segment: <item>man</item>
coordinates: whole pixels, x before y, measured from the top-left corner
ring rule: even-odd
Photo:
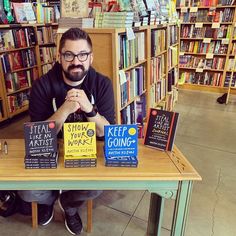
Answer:
[[[55,120],[59,134],[64,122],[74,122],[89,121],[96,123],[96,133],[98,138],[104,137],[104,125],[110,124],[114,123],[114,97],[111,80],[95,71],[91,66],[93,60],[92,43],[88,34],[80,29],[76,28],[71,28],[62,35],[59,47],[59,63],[57,62],[49,72],[34,82],[30,96],[29,113],[32,121]],[[62,208],[65,214],[65,225],[69,232],[77,235],[81,233],[82,229],[82,222],[77,211],[79,206],[87,199],[97,197],[102,191],[80,191],[75,190],[71,191],[63,191],[59,198],[59,204]],[[18,193],[23,200],[27,202],[35,201],[39,203],[38,208],[38,214],[39,224],[44,225],[48,224],[51,220],[53,216],[53,205],[57,197],[57,192],[53,191],[18,191]]]

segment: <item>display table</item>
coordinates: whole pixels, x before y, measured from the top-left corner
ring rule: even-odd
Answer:
[[[140,142],[138,148],[138,157],[139,163],[137,168],[117,167],[105,167],[103,155],[103,142],[98,142],[97,146],[98,154],[97,167],[93,168],[64,168],[64,162],[63,158],[59,158],[59,164],[57,169],[24,169],[24,139],[8,139],[6,140],[1,140],[2,146],[2,150],[0,153],[0,189],[5,190],[47,190],[45,189],[54,190],[71,190],[75,189],[86,190],[147,190],[152,193],[151,197],[147,235],[160,235],[162,215],[163,213],[164,199],[176,199],[174,213],[173,211],[172,235],[184,235],[185,228],[193,181],[197,180],[201,180],[201,177],[178,149],[176,146],[172,152],[164,152],[149,148],[145,146]],[[4,154],[3,144],[7,140],[8,148],[8,154]],[[60,154],[63,156],[63,145],[60,145]]]

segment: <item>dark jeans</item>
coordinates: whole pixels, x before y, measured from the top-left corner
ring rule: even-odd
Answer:
[[[101,190],[64,190],[60,195],[60,200],[63,207],[67,214],[72,215],[76,213],[78,207],[80,207],[84,202],[85,201],[89,199],[93,199],[99,196],[102,192]],[[23,200],[27,202],[32,202],[34,201],[40,204],[52,205],[54,203],[58,196],[58,191],[46,190],[21,190],[17,192],[19,193],[18,194],[22,199]]]

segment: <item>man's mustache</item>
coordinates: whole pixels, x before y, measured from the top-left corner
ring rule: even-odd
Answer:
[[[74,69],[79,68],[84,71],[85,69],[83,65],[71,65],[68,67],[68,71]]]

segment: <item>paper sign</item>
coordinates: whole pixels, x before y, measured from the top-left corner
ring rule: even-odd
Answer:
[[[181,12],[188,12],[188,8],[186,7],[182,7],[181,10]]]
[[[119,73],[120,85],[124,84],[126,81],[126,76],[124,70],[119,70]]]
[[[229,39],[228,38],[224,38],[223,40],[222,38],[222,44],[229,44]]]
[[[195,28],[202,28],[203,27],[203,23],[195,23]]]
[[[220,28],[220,23],[212,23],[212,28]]]
[[[203,43],[210,43],[211,42],[211,38],[204,38],[203,41]]]
[[[213,53],[207,53],[206,56],[207,59],[212,59],[214,55]]]
[[[197,12],[198,11],[198,7],[190,7],[190,12]]]
[[[202,73],[203,72],[203,68],[196,68],[196,72],[198,72]]]
[[[128,40],[132,40],[135,39],[135,35],[133,29],[131,28],[126,28],[127,38]]]
[[[181,56],[185,55],[185,52],[179,52],[180,57]]]

